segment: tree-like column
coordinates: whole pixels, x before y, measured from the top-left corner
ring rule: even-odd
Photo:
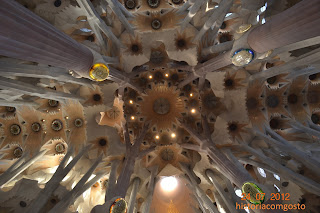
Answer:
[[[0,24],[1,28],[0,35],[0,55],[54,66],[65,68],[71,70],[86,72],[89,72],[93,62],[93,55],[90,50],[67,35],[60,31],[50,24],[15,1],[7,0],[2,0],[0,3]]]

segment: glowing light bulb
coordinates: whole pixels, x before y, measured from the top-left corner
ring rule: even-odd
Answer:
[[[175,138],[176,136],[175,132],[174,134],[173,132],[171,135],[172,138]]]
[[[193,97],[193,93],[190,93],[190,97]]]
[[[149,79],[152,79],[154,77],[151,75],[149,75]]]
[[[131,116],[131,120],[135,120],[135,117],[133,116]]]
[[[165,77],[169,77],[169,74],[165,74]]]
[[[158,139],[160,138],[159,135],[156,135],[155,138]]]
[[[193,114],[197,112],[196,111],[195,109],[191,109],[191,113]]]
[[[177,188],[178,183],[176,178],[171,176],[172,177],[166,177],[162,179],[160,185],[163,190],[167,192],[170,192]]]
[[[131,100],[128,102],[131,104],[133,104],[133,101]]]

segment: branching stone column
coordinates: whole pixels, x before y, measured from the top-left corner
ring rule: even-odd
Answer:
[[[149,213],[151,204],[152,202],[154,190],[156,182],[156,177],[158,170],[158,166],[154,167],[153,167],[151,172],[150,179],[148,186],[148,191],[149,191],[144,203],[143,204],[143,213]]]
[[[192,128],[185,123],[180,120],[181,125],[201,146],[189,147],[187,148],[200,151],[206,153],[215,163],[219,171],[225,175],[231,181],[241,188],[244,182],[253,182],[253,179],[248,172],[244,172],[243,170],[239,169],[237,165],[226,157],[227,156],[220,151],[215,145],[211,138],[211,134],[209,129],[209,125],[206,117],[202,115],[202,125],[205,133],[201,135]],[[188,147],[183,147],[186,148]]]
[[[127,124],[125,124],[125,128],[124,134],[126,146],[126,156],[123,167],[119,176],[117,180],[117,183],[114,189],[112,198],[113,197],[119,196],[123,198],[125,197],[125,196],[130,183],[130,178],[133,173],[136,160],[139,156],[139,152],[140,146],[147,132],[149,124],[145,124],[138,137],[134,140],[133,144],[132,145],[130,141],[129,134]]]
[[[138,177],[134,179],[132,184],[133,184],[132,190],[131,192],[130,199],[128,205],[128,213],[133,213],[136,201],[136,198],[137,194],[140,184],[140,177],[139,179]]]
[[[268,50],[277,48],[314,37],[319,36],[320,32],[320,0],[303,0],[292,7],[288,9],[281,13],[274,16],[268,21],[264,24],[256,28],[251,31],[248,37],[248,42],[251,48],[255,51],[261,53],[268,51]]]
[[[212,170],[208,169],[205,173],[206,173],[207,177],[212,183],[220,195],[230,212],[234,213],[238,212],[237,211],[235,207],[235,203],[233,203],[231,199],[230,199],[226,193],[222,188],[219,183],[215,178],[214,174]],[[232,194],[232,191],[231,192]]]
[[[198,202],[202,205],[212,213],[218,213],[219,211],[199,186],[195,179],[194,174],[189,167],[184,164],[180,163],[181,169],[186,173],[189,178],[190,186],[194,192],[195,196],[199,198],[201,202]]]
[[[93,62],[93,53],[87,48],[74,40],[67,35],[63,33],[47,22],[15,1],[9,0],[0,0],[0,25],[1,29],[0,34],[0,55],[55,66],[77,71],[89,72]]]
[[[117,169],[119,162],[118,160],[115,160],[111,162],[111,168],[108,182],[105,196],[105,201],[107,201],[113,197],[111,197],[112,195],[113,189],[115,185],[116,181]]]

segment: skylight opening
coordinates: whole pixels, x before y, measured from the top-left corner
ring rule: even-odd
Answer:
[[[243,196],[242,195],[242,191],[239,189],[237,189],[236,191],[235,189],[235,193],[238,197],[242,198]]]
[[[258,167],[257,169],[260,175],[264,178],[266,178],[266,174],[264,169]]]
[[[81,28],[80,30],[83,32],[92,32],[92,30],[87,28]]]
[[[280,180],[280,176],[276,174],[273,174],[274,178],[278,180],[279,182]]]

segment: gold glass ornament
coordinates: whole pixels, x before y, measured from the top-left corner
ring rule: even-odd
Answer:
[[[103,81],[107,79],[109,75],[109,69],[106,65],[101,63],[96,63],[98,64],[94,64],[90,70],[89,73],[90,78],[96,81]]]
[[[241,34],[248,31],[252,26],[251,24],[242,24],[244,25],[240,25],[239,27],[236,31],[236,32]]]
[[[239,49],[233,54],[232,59],[232,63],[236,66],[243,66],[248,64],[253,60],[254,56],[254,52],[252,50],[248,49]]]

